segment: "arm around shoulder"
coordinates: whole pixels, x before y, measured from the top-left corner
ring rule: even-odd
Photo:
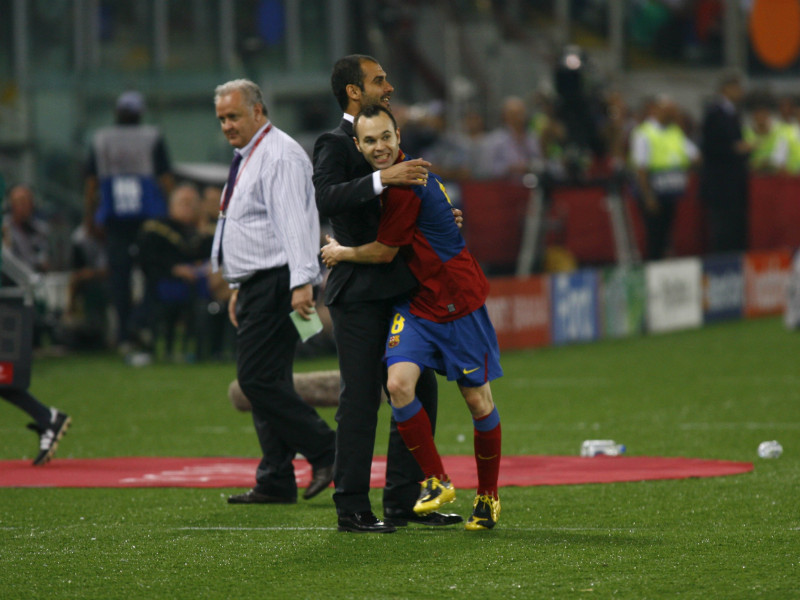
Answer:
[[[356,154],[354,143],[344,136],[330,132],[321,135],[315,142],[313,157],[313,180],[316,196],[316,201],[319,213],[323,216],[329,217],[358,208],[375,197],[371,171],[363,176],[350,179],[350,175],[354,170],[353,160],[361,160],[360,155]],[[347,142],[353,143],[353,149],[348,148]]]

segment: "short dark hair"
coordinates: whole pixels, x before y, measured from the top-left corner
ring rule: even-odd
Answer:
[[[721,90],[731,85],[743,85],[744,78],[742,72],[735,68],[731,68],[724,70],[718,79],[718,89]]]
[[[378,63],[376,59],[368,55],[356,54],[352,54],[339,59],[334,65],[331,77],[331,85],[333,93],[343,111],[347,109],[348,101],[348,97],[346,89],[348,85],[357,85],[363,92],[364,88],[364,73],[361,67],[362,61],[368,61]]]
[[[393,125],[395,132],[398,128],[396,120],[392,113],[382,105],[376,104],[374,105],[369,105],[363,108],[356,116],[353,124],[354,134],[358,137],[356,129],[358,123],[361,118],[373,118],[382,113],[388,115]]]

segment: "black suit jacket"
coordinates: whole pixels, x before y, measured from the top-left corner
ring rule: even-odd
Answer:
[[[720,102],[715,102],[708,106],[703,119],[701,149],[703,161],[701,172],[701,194],[704,201],[710,205],[724,205],[736,201],[740,203],[747,200],[748,155],[736,152],[735,146],[742,138],[742,128],[739,114],[728,109]]]
[[[321,135],[316,141],[313,154],[313,179],[316,195],[316,202],[320,215],[329,219],[338,243],[347,246],[359,246],[376,240],[381,209],[379,197],[375,195],[372,180],[373,170],[354,145],[352,124],[344,118],[337,129]],[[391,298],[410,292],[417,286],[417,282],[399,255],[391,263],[377,265],[341,263],[332,269],[326,286],[325,303],[366,301]]]

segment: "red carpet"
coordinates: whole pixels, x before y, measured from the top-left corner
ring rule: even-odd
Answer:
[[[124,457],[101,459],[56,459],[42,467],[33,467],[29,461],[0,461],[0,487],[237,487],[246,488],[254,485],[254,475],[258,460],[238,458],[187,458]],[[559,485],[709,477],[738,474],[752,471],[753,463],[684,458],[639,457],[510,456],[502,458],[499,484],[503,486]],[[457,488],[474,488],[477,484],[473,456],[445,456],[443,462]],[[376,455],[372,468],[371,487],[384,486],[385,457]],[[310,467],[305,460],[295,460],[298,486],[306,487],[310,479]]]

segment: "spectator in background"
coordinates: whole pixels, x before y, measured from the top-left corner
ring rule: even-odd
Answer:
[[[539,141],[540,148],[547,167],[548,172],[558,179],[565,178],[564,155],[564,149],[567,139],[567,129],[557,114],[557,99],[553,90],[548,86],[541,86],[534,96],[534,107],[529,126],[531,131]]]
[[[426,121],[429,128],[436,132],[432,142],[424,148],[425,159],[431,162],[433,166],[437,167],[441,177],[446,182],[455,182],[470,178],[471,174],[469,163],[469,148],[463,135],[456,132],[448,130],[444,103],[440,101],[429,103]]]
[[[208,358],[219,360],[232,353],[233,340],[235,339],[235,331],[228,317],[228,301],[231,295],[230,287],[219,272],[209,272],[207,279],[202,282],[198,291],[200,298],[197,308],[197,360]],[[212,241],[219,216],[222,188],[216,185],[207,185],[202,190],[201,207],[198,228],[200,235],[209,237]]]
[[[35,216],[34,194],[30,186],[19,184],[10,189],[8,195],[8,212],[3,221],[3,243],[10,253],[34,273],[41,274],[49,271],[51,257],[49,236],[50,228],[46,222]],[[53,334],[54,321],[49,318],[45,302],[37,299],[34,321],[34,347],[40,348],[47,334]]]
[[[800,101],[795,97],[793,105],[795,118],[786,126],[784,134],[787,140],[787,149],[786,172],[790,175],[800,175]]]
[[[85,182],[85,208],[84,223],[92,236],[105,235],[107,246],[112,299],[117,315],[118,328],[116,341],[121,351],[130,352],[133,334],[142,323],[147,321],[146,305],[140,307],[134,322],[131,276],[134,264],[135,242],[141,225],[146,219],[163,217],[166,213],[166,201],[173,187],[173,178],[166,144],[158,128],[140,123],[145,107],[143,95],[135,91],[126,91],[117,98],[115,125],[101,129],[94,135],[90,149]]]
[[[424,151],[425,158],[432,163],[432,169],[436,169],[447,187],[450,200],[454,206],[461,206],[461,193],[460,182],[473,178],[473,172],[471,160],[473,156],[472,143],[468,136],[458,131],[448,129],[444,103],[437,101],[429,105],[427,123],[437,132],[433,143],[426,147]]]
[[[502,126],[488,135],[484,147],[484,155],[482,163],[487,165],[488,176],[497,179],[514,179],[521,180],[522,176],[538,168],[542,158],[539,142],[534,133],[528,128],[529,122],[528,111],[524,101],[516,96],[510,96],[504,100],[502,108]]]
[[[669,96],[659,96],[656,102],[653,116],[643,123],[633,142],[631,161],[636,170],[639,196],[647,234],[647,259],[658,260],[665,257],[671,240],[672,227],[677,204],[686,191],[690,166],[699,160],[698,148],[686,135],[678,124],[679,108]]]
[[[201,233],[209,235],[213,237],[215,231],[220,209],[222,187],[215,185],[208,185],[203,188],[201,198],[201,209],[199,215],[198,228]]]
[[[192,184],[182,184],[174,189],[169,200],[169,213],[166,218],[148,220],[142,225],[138,242],[140,262],[145,275],[147,290],[152,309],[151,321],[154,331],[163,330],[165,338],[165,352],[169,358],[173,352],[176,329],[181,324],[185,332],[184,351],[188,346],[188,342],[194,341],[195,307],[198,294],[198,287],[206,278],[212,238],[201,234],[197,227],[201,209],[199,191]]]
[[[786,94],[779,97],[777,103],[777,108],[778,114],[777,121],[780,126],[790,126],[796,122],[796,99],[791,95]]]
[[[775,125],[777,129],[777,141],[776,160],[781,160],[780,167],[781,172],[791,175],[800,175],[800,121],[797,120],[800,113],[800,101],[792,95],[784,95],[778,99],[778,117]]]
[[[753,146],[753,150],[749,157],[750,167],[753,172],[764,173],[772,173],[785,170],[788,151],[788,144],[789,138],[784,133],[779,123],[774,120],[772,115],[773,103],[767,94],[761,93],[752,97],[749,102],[749,108],[750,118],[744,129],[744,139]]]
[[[70,345],[77,348],[103,348],[107,342],[108,328],[107,310],[109,301],[108,284],[108,265],[105,244],[96,237],[90,235],[84,222],[73,231],[71,238],[71,270],[68,291],[67,314],[67,325],[71,341]]]
[[[654,117],[657,98],[653,95],[646,95],[641,99],[635,115],[636,124],[631,132],[631,137],[635,136],[643,124]],[[630,142],[633,143],[633,139],[631,138]]]
[[[472,171],[471,178],[480,178],[484,176],[483,172],[480,165],[484,153],[483,149],[487,136],[485,120],[479,111],[473,108],[467,108],[461,122],[462,126],[464,143],[468,150],[468,163],[471,167]]]
[[[748,161],[752,145],[744,139],[739,106],[744,92],[741,77],[738,73],[728,72],[720,79],[717,96],[707,107],[703,115],[701,151],[703,162],[700,184],[700,196],[708,210],[710,229],[710,251],[715,252],[732,252],[745,250],[747,246],[747,221],[749,172]]]
[[[427,103],[418,103],[405,107],[401,107],[402,119],[408,132],[408,139],[406,144],[408,148],[409,156],[420,157],[427,154],[428,149],[437,144],[444,130],[439,120],[444,108],[443,103],[438,100]]]
[[[50,255],[49,228],[46,222],[35,216],[35,207],[33,190],[29,186],[22,184],[11,187],[8,193],[8,213],[3,219],[4,244],[10,251],[34,272],[41,273],[48,271],[50,267]]]
[[[621,173],[627,165],[633,133],[637,126],[637,122],[622,93],[613,90],[606,95],[606,115],[601,133],[605,140],[605,144],[608,150],[609,164],[612,173]]]

